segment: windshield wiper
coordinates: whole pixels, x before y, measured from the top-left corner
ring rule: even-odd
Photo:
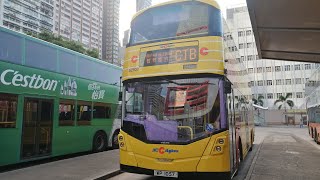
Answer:
[[[211,85],[215,85],[217,84],[207,82],[205,83],[199,83],[195,82],[189,83],[179,83],[168,79],[162,78],[161,79],[174,84],[182,86],[180,85],[202,85],[207,84]]]

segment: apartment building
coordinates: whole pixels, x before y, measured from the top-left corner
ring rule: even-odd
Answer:
[[[54,33],[63,37],[66,39],[76,41],[82,43],[85,48],[91,49],[95,49],[99,50],[101,56],[102,50],[102,24],[103,0],[55,0],[54,21]]]
[[[42,31],[46,31],[53,32],[53,24],[54,0],[0,0],[0,26],[3,26],[15,31],[26,33],[38,33]]]

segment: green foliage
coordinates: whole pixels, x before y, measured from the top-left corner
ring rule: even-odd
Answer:
[[[38,34],[28,33],[26,34],[40,39],[57,45],[74,51],[90,56],[94,58],[99,58],[99,53],[97,49],[90,49],[86,50],[81,43],[74,41],[69,41],[64,39],[60,36],[56,36],[52,33],[50,32],[44,31]]]
[[[282,107],[286,107],[287,104],[291,109],[292,109],[294,105],[294,102],[291,100],[288,99],[292,97],[292,93],[286,93],[288,94],[284,97],[285,96],[280,96],[274,103],[274,105],[276,105],[280,103],[280,105],[278,107],[279,111]]]

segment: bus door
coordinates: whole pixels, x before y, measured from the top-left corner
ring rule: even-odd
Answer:
[[[51,153],[52,132],[53,126],[53,100],[32,98],[25,98],[24,103],[23,127],[22,134],[22,148],[21,155],[22,159],[24,159],[50,155]]]
[[[236,171],[237,169],[237,159],[236,155],[237,151],[236,138],[236,132],[235,113],[234,96],[233,89],[230,94],[227,94],[227,98],[228,100],[227,104],[228,112],[229,132],[230,146],[230,168],[232,176]]]

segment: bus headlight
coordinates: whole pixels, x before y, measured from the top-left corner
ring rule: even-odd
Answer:
[[[119,134],[118,137],[119,144],[119,148],[123,150],[126,150],[126,146],[124,136],[121,134]]]
[[[219,139],[218,142],[220,144],[224,144],[224,139]]]
[[[215,149],[217,152],[221,152],[222,150],[221,146],[216,146]]]

